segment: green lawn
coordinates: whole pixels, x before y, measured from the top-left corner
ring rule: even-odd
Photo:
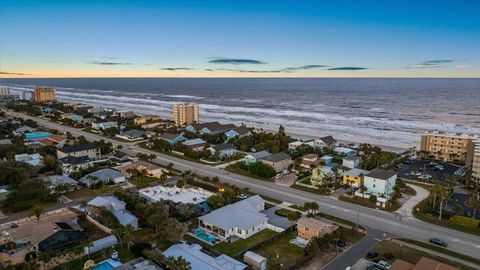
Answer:
[[[288,242],[296,237],[296,232],[283,233],[280,237],[279,237],[265,243],[253,250],[255,252],[269,259],[276,258],[277,255],[279,255],[279,259],[286,269],[296,264],[296,262],[304,257],[305,253],[303,249]]]
[[[359,205],[370,208],[377,209],[390,212],[398,210],[401,206],[399,203],[388,203],[387,207],[383,208],[376,206],[376,203],[369,200],[369,198],[363,198],[355,196],[352,198],[346,195],[339,196],[339,200]]]
[[[130,182],[136,186],[138,188],[142,188],[149,187],[153,181],[154,182],[159,181],[159,179],[142,175],[143,176],[134,177],[130,178]]]
[[[356,227],[356,223],[351,221],[347,220],[334,216],[325,213],[319,212],[315,214],[317,215],[316,216],[322,217],[338,223],[342,223],[346,225],[348,225],[352,227]],[[363,227],[359,225],[359,228],[363,229]]]
[[[275,211],[275,213],[276,215],[284,217],[288,217],[290,215],[297,215],[301,217],[301,215],[302,215],[300,211],[294,211],[287,209],[283,208],[281,208]]]
[[[263,181],[274,182],[274,180],[270,178],[266,178],[251,174],[247,171],[241,168],[240,167],[241,162],[237,163],[235,163],[230,165],[225,168],[225,170],[230,172],[246,176],[253,178],[255,178]]]
[[[278,234],[278,233],[269,229],[264,229],[264,230],[246,239],[240,239],[232,243],[223,242],[215,246],[216,250],[222,253],[230,256],[235,257],[250,249],[258,244],[268,240],[269,239]]]
[[[304,186],[298,185],[299,184],[295,184],[290,187],[293,188],[307,192],[319,195],[326,195],[326,196],[330,195],[330,193],[329,189],[323,188],[312,188]]]

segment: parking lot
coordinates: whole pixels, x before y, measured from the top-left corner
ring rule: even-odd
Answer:
[[[411,164],[404,164],[406,163],[400,164],[399,177],[406,179],[414,180],[418,180],[426,182],[444,182],[448,175],[458,178],[460,176],[454,174],[462,167],[437,161],[434,162],[414,159],[416,160],[411,160]],[[416,175],[412,174],[414,171]]]

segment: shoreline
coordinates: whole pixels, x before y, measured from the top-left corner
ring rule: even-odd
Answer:
[[[388,144],[380,144],[372,140],[364,138],[363,141],[347,140],[332,135],[337,141],[344,144],[348,144],[352,143],[356,145],[365,143],[376,146],[380,147],[384,150],[396,152],[404,152],[410,148],[402,145]],[[285,126],[286,131],[287,135],[299,140],[309,140],[314,139],[325,136],[329,136],[330,134],[315,135],[298,133],[299,132],[289,132],[288,126]],[[241,123],[233,122],[237,125],[244,124],[255,129],[262,129],[265,131],[274,133],[278,130],[268,126],[264,126],[246,123]],[[135,112],[138,115],[148,115],[150,114],[132,109],[119,107],[113,107],[114,109],[119,110],[126,110]],[[207,118],[207,121],[214,121],[223,122],[222,120],[214,119]],[[106,108],[102,107],[86,104],[95,108]],[[67,101],[61,101],[64,102],[69,102]],[[159,115],[161,118],[163,116]],[[163,119],[168,119],[167,117]]]

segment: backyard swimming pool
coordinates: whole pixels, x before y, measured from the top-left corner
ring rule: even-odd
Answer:
[[[118,260],[108,259],[104,261],[103,261],[96,265],[92,268],[90,269],[93,270],[111,270],[114,268],[123,265]]]
[[[215,235],[207,232],[201,228],[199,227],[198,227],[194,229],[194,235],[199,238],[207,242],[214,244],[217,242],[217,239]]]

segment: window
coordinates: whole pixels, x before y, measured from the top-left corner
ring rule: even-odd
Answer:
[[[242,234],[242,230],[238,228],[237,231],[238,234]]]
[[[306,231],[309,231],[309,228],[308,227],[304,227],[305,232]]]

